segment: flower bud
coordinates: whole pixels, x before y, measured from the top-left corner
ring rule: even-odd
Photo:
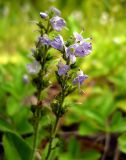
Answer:
[[[48,16],[48,14],[44,12],[40,12],[40,16],[42,19],[46,19]]]

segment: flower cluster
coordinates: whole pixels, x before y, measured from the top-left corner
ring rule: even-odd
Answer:
[[[59,52],[54,54],[59,54],[60,58],[60,59],[57,63],[57,68],[56,75],[57,81],[61,87],[61,92],[65,92],[62,94],[64,95],[63,100],[68,95],[75,90],[76,87],[80,88],[80,86],[84,81],[84,80],[88,78],[88,76],[83,73],[83,72],[77,64],[76,62],[78,58],[82,58],[86,56],[91,53],[92,49],[92,45],[90,42],[91,38],[83,38],[82,34],[80,33],[74,32],[72,36],[72,41],[66,40],[68,41],[64,41],[63,37],[59,34],[60,31],[65,28],[66,24],[65,20],[61,17],[61,12],[56,8],[52,7],[48,12],[40,12],[41,21],[37,24],[39,27],[41,35],[39,36],[37,41],[36,50],[34,49],[32,50],[34,58],[35,58],[34,62],[32,64],[28,64],[27,67],[29,71],[30,74],[35,75],[37,75],[33,77],[33,84],[35,84],[40,93],[44,88],[48,87],[47,79],[44,77],[47,77],[48,68],[46,68],[46,63],[47,65],[48,61],[53,59],[53,58],[49,56],[48,51],[52,48],[58,50]],[[50,37],[50,33],[54,33],[54,38]],[[57,110],[52,107],[53,111],[56,115]],[[56,32],[57,30],[57,34],[55,34]]]
[[[88,41],[92,38],[88,38],[84,39],[82,35],[78,33],[77,32],[73,33],[73,44],[67,45],[67,46],[65,45],[66,43],[61,35],[57,35],[54,39],[50,39],[49,36],[49,34],[47,34],[47,29],[46,32],[38,38],[38,42],[43,46],[46,46],[51,47],[58,50],[62,53],[63,57],[63,58],[68,64],[64,64],[60,62],[58,65],[58,72],[59,76],[65,75],[70,69],[70,65],[76,63],[77,56],[78,57],[84,57],[91,53],[92,47],[91,43]],[[40,17],[44,20],[48,21],[48,31],[51,32],[54,30],[59,32],[60,31],[66,26],[66,23],[64,19],[60,17],[61,12],[57,9],[53,7],[52,7],[48,13],[46,12],[40,12]],[[76,75],[78,76],[74,78],[76,79],[73,79],[73,84],[78,84],[76,83],[82,84],[82,82],[88,77],[81,73],[81,75],[79,74]],[[32,68],[38,66],[38,65],[35,61],[34,64],[30,65],[28,65],[29,72],[34,73],[35,73],[36,70],[36,74],[38,70],[37,68]],[[69,60],[69,63],[68,62]]]
[[[34,60],[32,64],[28,64],[27,67],[29,71],[30,74],[32,74],[32,81],[36,88],[38,93],[38,103],[36,104],[40,104],[41,93],[45,88],[49,88],[48,77],[47,77],[49,70],[49,68],[54,66],[54,64],[48,62],[54,59],[54,56],[50,55],[50,49],[52,48],[58,51],[57,54],[55,50],[55,54],[59,55],[57,59],[57,64],[56,66],[57,68],[54,75],[56,76],[57,82],[60,86],[60,90],[58,94],[55,98],[55,100],[50,103],[50,106],[52,110],[56,117],[56,123],[58,122],[59,118],[63,116],[63,115],[66,111],[66,106],[64,106],[64,101],[66,96],[67,96],[71,93],[79,86],[84,82],[84,80],[88,78],[76,63],[78,58],[82,58],[86,56],[91,53],[92,47],[91,43],[90,42],[91,38],[83,38],[82,34],[80,34],[76,32],[73,33],[72,37],[73,37],[71,41],[69,41],[69,39],[65,41],[61,35],[58,33],[63,29],[65,29],[66,25],[66,24],[65,20],[61,17],[61,12],[56,8],[52,7],[48,12],[40,12],[40,16],[41,20],[36,24],[38,25],[40,34],[37,40],[35,49],[32,49]],[[40,108],[36,107],[35,109],[37,113],[34,116],[38,115],[39,117]],[[49,158],[48,157],[50,150],[47,155],[47,159]],[[54,128],[53,131],[55,130],[57,128]],[[48,68],[49,65],[53,65],[49,67]],[[52,35],[54,35],[53,37],[52,39]],[[56,126],[57,124],[53,125]]]

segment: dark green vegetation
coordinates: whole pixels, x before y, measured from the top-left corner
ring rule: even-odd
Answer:
[[[60,130],[57,136],[58,138],[60,134],[61,141],[60,148],[56,149],[52,156],[52,160],[57,156],[59,160],[98,160],[105,157],[102,156],[106,154],[106,160],[126,160],[126,146],[126,73],[125,69],[126,61],[126,28],[126,4],[125,0],[100,0],[84,0],[80,1],[76,0],[65,0],[51,1],[43,0],[33,1],[23,0],[15,1],[3,0],[0,4],[0,138],[2,143],[0,143],[0,159],[15,160],[29,160],[32,146],[32,131],[30,104],[36,100],[33,95],[34,89],[31,84],[26,84],[23,80],[23,75],[27,73],[25,66],[29,61],[28,55],[30,52],[30,48],[34,46],[34,40],[38,34],[35,27],[34,20],[38,19],[39,12],[48,9],[48,7],[52,5],[57,7],[62,10],[62,15],[68,23],[70,30],[63,30],[63,36],[66,37],[72,34],[73,31],[81,32],[83,29],[87,31],[82,34],[86,37],[92,37],[93,51],[91,55],[80,61],[83,69],[90,77],[86,81],[83,89],[84,93],[80,94],[77,92],[66,100],[67,105],[70,105],[69,110],[60,123]],[[53,117],[46,117],[46,114],[41,121],[41,126],[43,126],[39,134],[39,139],[42,142],[38,144],[39,147],[45,154],[47,138],[49,136],[48,129],[48,125]],[[56,84],[50,91],[48,98],[51,98],[51,94],[57,90]]]

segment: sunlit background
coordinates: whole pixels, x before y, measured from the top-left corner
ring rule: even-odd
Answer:
[[[114,157],[117,149],[121,160],[125,159],[126,149],[126,0],[22,0],[15,1],[13,0],[1,0],[0,3],[0,132],[2,137],[7,130],[14,129],[30,144],[31,140],[28,134],[32,132],[32,128],[29,121],[31,115],[29,107],[30,101],[34,101],[33,93],[34,89],[31,84],[27,83],[24,78],[27,74],[26,65],[30,60],[31,48],[33,48],[38,35],[37,28],[35,22],[40,20],[39,13],[48,9],[49,7],[54,6],[62,11],[62,16],[67,22],[67,29],[62,32],[64,38],[71,36],[74,31],[81,32],[83,31],[83,35],[85,38],[92,37],[92,43],[93,49],[91,55],[86,57],[80,61],[82,69],[89,77],[83,86],[83,93],[78,95],[78,91],[67,99],[70,101],[69,110],[62,120],[60,129],[61,137],[66,139],[65,146],[60,152],[59,160],[99,160],[104,149],[104,141],[106,133],[109,133],[110,137],[114,142],[110,142],[109,147],[113,149],[108,155],[108,159]],[[14,160],[13,157],[6,149],[6,145],[11,146],[7,137],[3,137],[3,145],[0,145],[0,153],[3,158],[5,150],[6,155],[12,156],[9,160]],[[45,141],[44,136],[45,135],[40,135],[41,139]],[[43,141],[39,148],[44,147]],[[47,120],[43,120],[45,125]],[[40,132],[43,134],[43,130]]]

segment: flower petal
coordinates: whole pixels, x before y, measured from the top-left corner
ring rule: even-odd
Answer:
[[[50,23],[51,23],[53,29],[57,31],[61,31],[66,25],[66,23],[64,19],[58,16],[54,16],[54,17],[50,19]]]

